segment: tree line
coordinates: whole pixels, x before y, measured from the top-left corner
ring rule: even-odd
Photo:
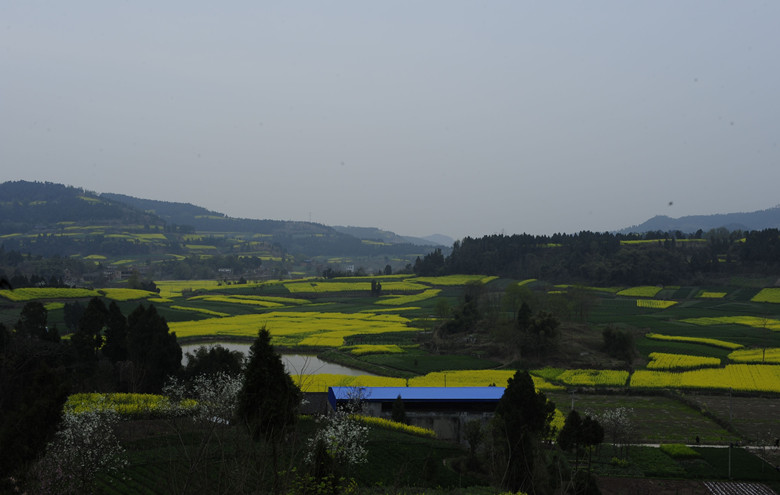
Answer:
[[[439,248],[416,260],[413,269],[416,274],[424,276],[455,274],[486,274],[518,279],[537,278],[553,281],[569,281],[582,280],[595,285],[621,284],[625,285],[660,284],[673,284],[699,277],[715,276],[722,274],[764,273],[768,270],[780,268],[780,231],[776,229],[744,232],[722,228],[693,234],[649,232],[644,235],[582,232],[576,234],[534,235],[493,235],[476,238],[467,237],[453,245],[452,252],[446,257]]]
[[[113,300],[107,307],[101,298],[92,298],[82,312],[74,332],[69,340],[61,339],[58,328],[49,325],[47,312],[42,303],[35,301],[25,304],[12,330],[0,324],[0,448],[0,463],[7,474],[33,460],[53,434],[57,427],[65,400],[69,394],[80,392],[117,392],[160,393],[166,376],[180,373],[182,352],[174,333],[170,333],[165,319],[159,315],[153,305],[140,305],[125,317]]]

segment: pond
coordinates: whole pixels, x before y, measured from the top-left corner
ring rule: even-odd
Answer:
[[[364,371],[326,362],[320,359],[316,355],[296,354],[282,354],[281,356],[288,374],[337,374],[354,376],[361,375],[373,375]],[[251,344],[246,343],[226,342],[210,342],[212,343],[192,344],[181,345],[183,354],[182,365],[186,365],[188,361],[186,353],[194,353],[197,348],[203,346],[208,348],[219,345],[232,351],[238,351],[243,353],[245,357],[248,355]]]

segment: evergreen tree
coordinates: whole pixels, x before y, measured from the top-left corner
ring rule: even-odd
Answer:
[[[274,479],[274,492],[278,489],[279,480],[278,473],[278,457],[279,444],[296,423],[298,407],[300,402],[300,391],[284,368],[281,358],[274,350],[271,344],[270,332],[264,327],[259,330],[257,338],[250,348],[248,359],[244,373],[244,382],[238,397],[237,416],[247,427],[253,439],[263,439],[271,444]]]
[[[593,447],[602,443],[604,438],[604,430],[601,424],[595,419],[590,416],[586,415],[582,423],[582,442],[584,446],[589,447],[588,454],[588,470],[590,471]]]
[[[103,328],[105,325],[108,312],[102,300],[98,297],[93,297],[89,302],[79,322],[78,328],[71,337],[71,342],[75,349],[81,362],[86,363],[94,363],[97,359],[97,352],[103,344]]]
[[[66,302],[63,309],[64,317],[64,322],[66,326],[71,332],[75,332],[78,327],[79,322],[84,312],[84,306],[78,301],[67,303]]]
[[[132,379],[132,387],[134,392],[159,393],[167,376],[176,374],[181,370],[182,350],[176,339],[175,333],[170,332],[166,320],[158,314],[154,305],[145,306],[141,303],[128,317],[128,326],[127,345],[128,359],[133,362]]]
[[[113,363],[127,360],[127,320],[121,311],[118,305],[114,300],[110,302],[106,318],[105,339],[105,343],[102,349],[103,354]]]
[[[275,352],[271,343],[270,332],[265,328],[261,328],[255,341],[250,348],[248,359],[244,373],[244,382],[238,400],[238,417],[247,425],[254,439],[263,438],[276,444],[296,422],[298,406],[300,401],[300,391],[286,371],[280,356]]]
[[[496,443],[506,445],[506,466],[501,484],[511,491],[534,491],[534,467],[543,440],[549,433],[550,424],[555,410],[555,404],[547,399],[543,393],[535,390],[533,382],[527,371],[517,371],[513,378],[509,378],[506,389],[497,406],[495,415],[496,433],[499,437]]]
[[[557,438],[557,443],[560,448],[565,451],[575,450],[575,470],[577,470],[582,441],[582,420],[579,414],[576,410],[571,410],[567,416],[564,425],[558,433]]]
[[[584,448],[594,447],[602,442],[604,437],[604,430],[597,420],[587,415],[582,419],[576,410],[572,410],[567,416],[563,427],[558,434],[557,439],[558,446],[564,451],[574,450],[575,454],[575,470],[578,469],[579,458],[580,454]],[[589,467],[591,458],[590,454],[593,448],[589,449]]]
[[[64,346],[29,338],[9,331],[0,323],[0,492],[10,491],[6,485],[9,476],[16,476],[23,473],[29,463],[39,456],[46,444],[54,436],[68,392],[62,373],[51,368],[48,363],[57,364]]]
[[[47,311],[41,302],[36,301],[32,301],[25,304],[21,311],[19,319],[15,327],[18,335],[28,338],[36,338],[46,340],[47,330]]]
[[[399,394],[393,403],[392,410],[392,419],[393,421],[406,424],[407,420],[405,411],[405,407],[401,395]]]

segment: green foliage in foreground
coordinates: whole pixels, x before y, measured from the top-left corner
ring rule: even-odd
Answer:
[[[135,433],[138,439],[126,441],[128,465],[118,472],[99,476],[98,493],[113,494],[169,494],[187,480],[188,493],[252,493],[270,491],[272,479],[271,466],[272,449],[264,442],[252,442],[242,427],[218,427],[210,433],[193,430],[176,431],[171,422],[124,423],[123,428],[131,432],[162,431],[152,437]],[[369,462],[351,468],[342,475],[352,479],[361,490],[377,489],[378,493],[415,492],[415,488],[422,489],[439,488],[444,494],[458,487],[463,488],[487,484],[482,478],[456,472],[451,466],[451,460],[465,455],[465,449],[454,443],[396,432],[376,427],[369,427],[367,445]],[[281,478],[282,493],[287,493],[310,469],[303,462],[308,437],[314,433],[315,420],[301,416],[296,432],[280,447],[279,462],[283,470]],[[201,469],[190,473],[185,453],[202,444],[203,435],[216,434],[221,440],[221,448],[212,442],[205,458],[209,460]]]

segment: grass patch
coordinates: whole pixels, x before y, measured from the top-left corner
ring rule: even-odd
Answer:
[[[696,458],[700,457],[699,453],[693,449],[683,444],[660,444],[660,450],[671,457],[677,459],[681,459]]]
[[[420,375],[438,371],[470,369],[483,369],[494,368],[500,364],[494,361],[471,356],[453,355],[432,355],[418,349],[411,349],[404,353],[369,355],[361,357],[362,361],[382,366],[410,372]]]

